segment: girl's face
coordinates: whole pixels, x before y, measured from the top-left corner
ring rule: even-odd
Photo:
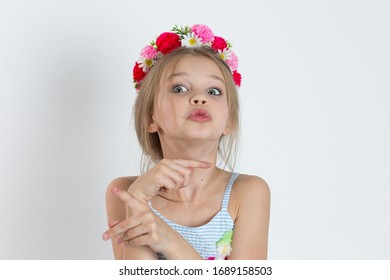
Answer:
[[[203,140],[218,141],[221,136],[228,133],[227,123],[228,115],[228,107],[226,95],[226,85],[222,73],[216,64],[208,58],[201,56],[187,55],[180,59],[174,68],[168,69],[162,74],[158,92],[156,96],[154,110],[149,128],[149,132],[158,132],[161,140],[169,139],[196,140]]]

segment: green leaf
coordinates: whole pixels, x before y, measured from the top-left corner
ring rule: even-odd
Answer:
[[[228,230],[230,231],[225,232],[221,239],[216,243],[217,245],[218,246],[222,244],[230,244],[232,241],[233,230]]]

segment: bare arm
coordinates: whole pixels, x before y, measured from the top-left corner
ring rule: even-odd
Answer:
[[[230,211],[234,212],[235,220],[235,224],[232,242],[232,251],[229,259],[267,259],[269,219],[270,213],[270,191],[266,182],[260,178],[253,176],[241,175],[232,191]]]
[[[111,182],[108,187],[106,193],[106,201],[107,217],[109,222],[113,222],[113,224],[109,224],[110,229],[116,224],[126,219],[126,204],[112,193],[112,189],[115,187],[122,190],[126,191],[132,183],[137,177],[128,177],[126,178],[118,178]],[[134,246],[125,248],[116,242],[115,238],[113,238],[112,243],[114,258],[118,260],[127,259],[141,260],[142,259],[157,259],[156,253],[149,248],[149,246]]]

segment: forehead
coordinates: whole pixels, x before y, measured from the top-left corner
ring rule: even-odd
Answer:
[[[165,80],[176,73],[186,73],[190,75],[194,75],[197,76],[201,75],[208,76],[215,76],[224,81],[223,75],[218,65],[211,59],[205,56],[199,55],[184,55],[184,56],[173,59],[166,67],[163,72],[163,80]]]

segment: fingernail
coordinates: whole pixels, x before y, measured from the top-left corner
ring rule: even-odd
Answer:
[[[102,237],[104,241],[107,241],[109,239],[109,235],[106,233],[104,233]]]

